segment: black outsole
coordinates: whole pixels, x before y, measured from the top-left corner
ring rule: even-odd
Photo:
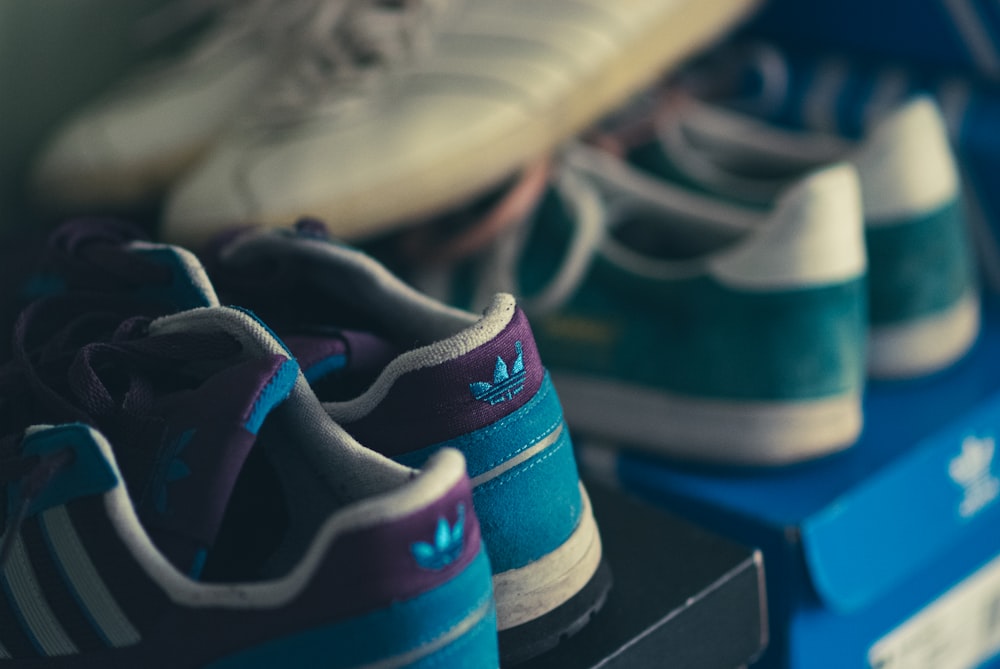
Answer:
[[[540,617],[512,628],[499,632],[499,643],[502,668],[511,667],[531,659],[558,646],[561,642],[579,632],[601,608],[606,601],[613,582],[612,571],[603,557],[592,578],[581,590],[559,607]]]

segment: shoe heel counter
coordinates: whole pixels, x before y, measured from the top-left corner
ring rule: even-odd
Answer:
[[[546,372],[539,387],[525,404],[496,422],[456,438],[398,457],[399,461],[411,466],[419,466],[442,447],[456,448],[464,454],[473,488],[472,494],[483,537],[495,572],[522,566],[553,550],[566,540],[580,522],[583,506],[579,490],[579,477],[570,436],[556,390]]]
[[[473,498],[481,521],[483,535],[496,573],[522,567],[550,553],[566,542],[580,523],[585,508],[580,493],[580,482],[568,428],[563,421],[560,408],[559,423],[554,429],[510,450],[505,459],[495,461],[474,478]],[[544,411],[543,407],[531,405],[519,412]],[[522,439],[500,447],[507,450],[512,444],[522,444]],[[550,390],[551,397],[555,398],[554,390]]]
[[[860,176],[864,214],[868,226],[890,225],[900,220],[929,213],[959,198],[959,178],[956,160],[950,145],[945,121],[935,101],[927,95],[919,95],[906,102],[880,121],[851,158]]]
[[[768,221],[744,243],[717,255],[710,261],[711,273],[721,283],[735,289],[750,291],[767,291],[837,284],[855,280],[865,275],[867,267],[867,256],[863,228],[860,188],[857,173],[849,164],[841,163],[812,173],[793,186],[780,197]]]
[[[478,325],[424,350],[406,362],[409,367],[383,383],[386,373],[360,398],[350,402],[325,404],[328,413],[362,443],[379,452],[410,464],[423,462],[427,454],[444,443],[496,423],[525,405],[537,392],[545,375],[532,331],[524,314],[508,295],[499,297]],[[493,330],[488,339],[469,346],[469,341],[484,337],[478,330]]]
[[[313,667],[326,661],[334,661],[337,666],[386,666],[428,669],[439,667],[499,667],[499,650],[496,629],[496,611],[489,562],[485,551],[480,545],[473,560],[441,584],[412,598],[395,599],[380,608],[325,624],[312,625],[303,631],[270,638],[255,646],[207,664],[206,669],[244,669],[248,667]],[[320,589],[314,596],[323,595]]]
[[[379,520],[381,512],[361,506],[355,507],[361,524],[354,529],[322,530],[305,563],[319,562],[297,597],[295,611],[260,635],[261,643],[210,665],[214,669],[254,666],[313,666],[325,658],[336,658],[337,666],[434,666],[430,658],[450,656],[457,666],[498,666],[497,637],[486,637],[478,631],[496,616],[490,560],[484,546],[468,480],[463,474],[460,480],[408,514]]]

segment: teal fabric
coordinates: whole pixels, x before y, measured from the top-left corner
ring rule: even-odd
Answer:
[[[569,246],[570,236],[573,228],[572,215],[554,189],[548,188],[532,215],[535,221],[545,221],[546,225],[532,225],[520,262],[521,271],[518,278],[520,296],[529,298],[537,294],[547,286],[563,263],[563,259]]]
[[[645,143],[631,149],[628,154],[627,159],[630,164],[651,175],[680,186],[690,191],[732,204],[747,207],[766,209],[765,204],[750,202],[734,197],[727,193],[719,192],[706,186],[676,167],[657,140]]]
[[[547,554],[564,543],[579,523],[582,507],[579,491],[579,479],[569,434],[563,420],[562,408],[550,377],[546,374],[536,395],[519,409],[499,421],[468,434],[398,457],[399,462],[418,468],[436,451],[444,447],[458,448],[465,455],[470,478],[481,476],[536,445],[561,427],[563,431],[557,441],[522,463],[474,488],[473,497],[486,545],[495,573],[521,567]]]
[[[475,560],[459,575],[436,589],[409,600],[393,603],[390,607],[348,620],[267,642],[209,664],[205,669],[238,669],[321,666],[327,669],[347,669],[395,657],[429,644],[474,614],[484,603],[492,600],[492,592],[489,560],[482,550]],[[453,667],[495,667],[499,665],[496,636],[483,633],[482,622],[495,621],[495,613],[491,612],[465,636],[423,660],[431,663],[431,657],[444,657],[449,647]],[[416,667],[444,666],[417,662]],[[317,658],[323,658],[318,666]]]
[[[550,369],[578,372],[699,398],[743,400],[801,400],[828,397],[859,390],[864,379],[867,298],[864,278],[826,286],[763,292],[746,292],[728,288],[707,277],[656,281],[635,275],[597,257],[581,289],[559,313],[534,317],[533,322],[539,348]]]
[[[449,645],[434,653],[413,663],[405,665],[405,669],[492,669],[497,666],[492,653],[487,650],[497,643],[497,620],[495,608],[471,630]]]
[[[901,325],[945,311],[975,289],[974,262],[960,200],[957,195],[954,199],[936,209],[911,218],[886,221],[866,221],[865,234],[869,263],[869,320],[874,327]],[[655,176],[705,196],[746,207],[761,207],[760,203],[745,201],[706,187],[674,167],[658,142],[650,142],[634,149],[628,156],[633,165]]]
[[[869,259],[870,319],[874,327],[901,324],[945,311],[974,290],[973,262],[960,202],[958,198],[937,209],[919,217],[865,228]]]
[[[495,574],[524,566],[548,554],[563,544],[577,527],[582,516],[582,501],[579,489],[579,478],[568,430],[564,428],[558,440],[535,456],[498,476],[477,486],[473,491],[473,497],[482,532]]]
[[[93,438],[90,428],[82,424],[74,423],[41,430],[25,437],[22,447],[22,456],[27,457],[48,455],[67,448],[74,452],[73,462],[58,472],[33,500],[29,508],[29,516],[66,503],[78,498],[104,493],[118,486],[119,478],[113,467],[105,458]],[[21,494],[21,482],[15,482],[8,487],[8,514],[17,509]]]

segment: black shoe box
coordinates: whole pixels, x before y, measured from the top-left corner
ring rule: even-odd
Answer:
[[[599,484],[588,481],[588,489],[602,537],[604,555],[611,568],[614,582],[606,603],[580,632],[561,642],[555,649],[519,665],[517,669],[565,669],[669,667],[673,669],[732,669],[748,664],[765,649],[768,636],[763,564],[760,552],[714,535],[668,513],[632,499]]]

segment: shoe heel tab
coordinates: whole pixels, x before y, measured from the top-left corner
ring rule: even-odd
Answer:
[[[863,275],[866,270],[866,253],[863,230],[860,188],[857,173],[849,164],[841,163],[812,173],[788,189],[779,199],[771,215],[761,228],[736,247],[721,254],[710,262],[713,275],[722,282],[735,287],[752,290],[790,289],[850,281]]]
[[[928,95],[919,95],[908,100],[878,122],[852,158],[864,186],[862,195],[865,215],[869,225],[893,221],[933,210],[955,199],[960,189],[956,163],[948,138],[946,123],[936,102]]]
[[[121,478],[110,446],[104,437],[93,428],[79,423],[72,423],[55,426],[33,426],[26,431],[22,447],[22,454],[26,457],[32,456],[43,458],[65,450],[73,454],[70,463],[57,472],[51,480],[33,500],[29,509],[29,515],[66,504],[78,498],[107,493],[120,485]],[[19,483],[15,483],[15,498]]]

